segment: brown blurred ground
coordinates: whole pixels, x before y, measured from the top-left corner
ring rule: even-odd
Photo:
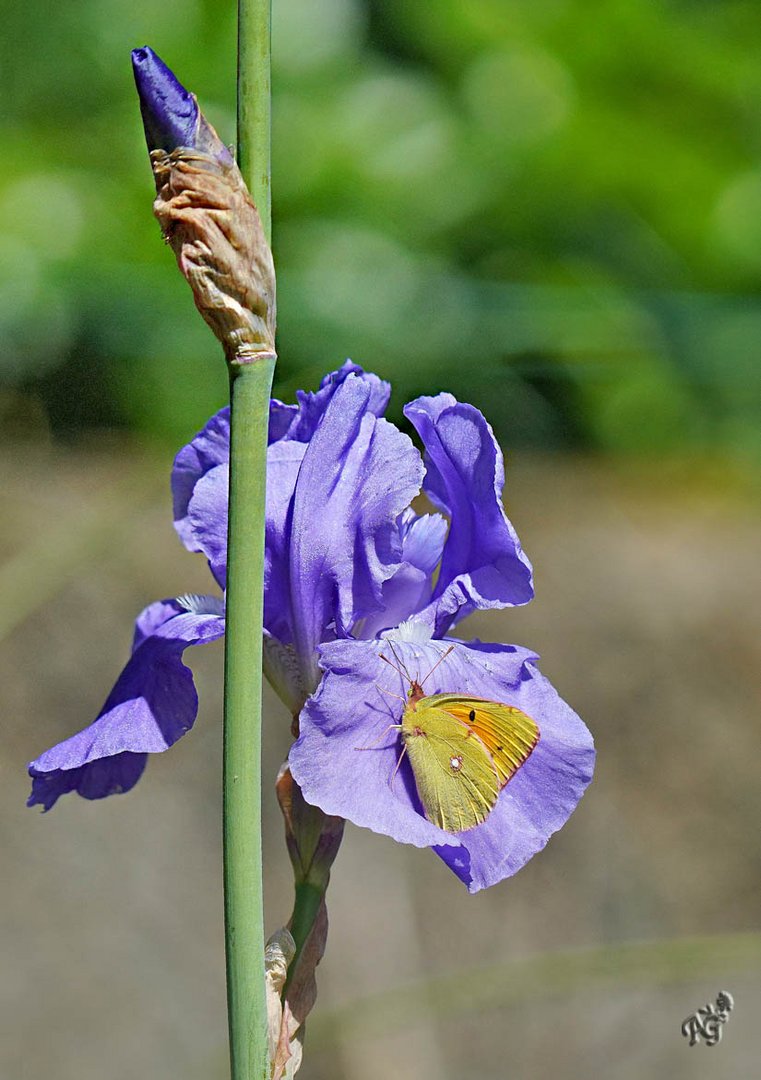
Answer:
[[[761,658],[760,519],[749,498],[697,465],[629,469],[588,460],[515,458],[508,473],[509,510],[536,568],[537,600],[525,609],[472,619],[472,634],[531,646],[543,655],[543,669],[593,729],[599,749],[597,778],[568,826],[514,879],[472,898],[434,856],[349,827],[329,894],[332,926],[303,1080],[587,1078],[718,1078],[757,1076],[761,1054],[761,974],[739,964],[691,973],[683,969],[556,987],[470,1009],[466,1000],[436,1018],[423,991],[389,1029],[370,1033],[330,1021],[365,996],[406,986],[426,976],[529,958],[538,953],[759,929],[761,874],[758,691]],[[166,480],[169,464],[119,446],[104,451],[6,452],[2,476],[3,638],[0,642],[3,729],[0,1074],[1,1080],[209,1080],[226,1075],[219,843],[221,646],[189,651],[202,702],[198,725],[171,753],[155,757],[134,793],[93,804],[69,795],[47,816],[23,808],[27,792],[24,762],[93,718],[127,654],[133,616],[151,599],[211,587],[202,560],[183,552],[173,533]],[[274,796],[265,792],[268,933],[284,922],[290,910],[290,879]],[[687,1048],[680,1022],[722,988],[735,994],[735,1007],[719,1046]],[[273,777],[288,745],[288,717],[269,694],[264,774]]]

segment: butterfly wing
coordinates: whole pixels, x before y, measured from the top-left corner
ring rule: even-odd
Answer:
[[[488,700],[451,694],[431,695],[427,700],[435,707],[442,709],[474,731],[492,757],[500,779],[500,788],[504,786],[526,760],[538,742],[540,734],[538,726],[533,719],[515,707]]]
[[[463,724],[448,713],[419,702],[409,724],[405,722],[409,708],[402,720],[402,735],[414,774],[418,793],[427,818],[438,827],[450,832],[460,832],[474,827],[485,819],[495,803],[500,789],[500,783],[496,768],[483,744],[467,730]]]
[[[468,698],[453,694],[441,694],[425,697],[406,709],[402,718],[402,735],[414,774],[418,793],[427,818],[439,827],[450,832],[466,831],[484,821],[495,804],[501,789],[527,758],[538,740],[539,732],[534,721],[518,709],[482,699]]]

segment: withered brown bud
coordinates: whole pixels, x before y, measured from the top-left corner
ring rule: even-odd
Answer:
[[[203,148],[178,147],[169,152],[157,148],[150,153],[157,191],[154,210],[167,243],[172,247],[180,269],[193,290],[196,306],[223,346],[228,362],[240,365],[274,353],[276,317],[274,261],[258,213],[237,166],[211,126],[201,117]]]

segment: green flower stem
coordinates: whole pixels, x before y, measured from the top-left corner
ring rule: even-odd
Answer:
[[[261,816],[261,725],[264,522],[266,475],[267,416],[275,361],[274,355],[237,367],[231,374],[230,486],[226,620],[224,736],[224,866],[228,1010],[232,1080],[259,1080],[267,1074],[267,1020],[265,996]]]
[[[261,721],[263,584],[267,428],[275,358],[266,354],[247,362],[230,364],[231,390],[229,511],[226,616],[223,807],[225,918],[229,1031],[232,1080],[265,1080],[269,1073],[265,985],[261,813]],[[238,113],[238,156],[241,170],[261,216],[268,241],[270,234],[270,0],[239,0]]]
[[[238,0],[238,83],[237,106],[238,141],[238,164],[259,213],[267,240],[271,242],[271,178],[270,156],[271,134],[271,0]]]

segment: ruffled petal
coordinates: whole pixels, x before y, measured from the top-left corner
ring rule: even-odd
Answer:
[[[229,462],[229,407],[225,407],[212,417],[200,432],[176,455],[171,476],[175,527],[182,542],[188,550],[195,552],[203,551],[195,534],[194,524],[188,519],[188,509],[196,484],[207,473],[216,467]]]
[[[373,374],[367,373],[359,366],[348,360],[339,369],[325,376],[316,392],[300,391],[296,393],[298,406],[280,406],[292,410],[290,422],[281,437],[308,443],[313,436],[335,393],[351,374],[357,377],[368,387],[369,393],[365,410],[379,417],[383,415],[387,406],[391,390],[390,385]]]
[[[291,639],[289,612],[287,528],[298,474],[307,444],[285,440],[269,445],[267,453],[267,482],[265,560],[265,626],[283,641]],[[224,463],[214,467],[198,480],[189,503],[186,518],[192,530],[196,546],[206,557],[215,580],[224,588],[226,583],[229,471],[229,463]]]
[[[175,527],[184,546],[190,551],[203,553],[207,558],[215,578],[223,588],[225,583],[227,531],[230,410],[226,406],[216,414],[176,456],[171,477]],[[347,360],[342,368],[325,376],[316,393],[297,391],[298,405],[288,405],[274,399],[270,403],[268,441],[270,448],[284,441],[306,444],[310,440],[338,389],[350,375],[360,379],[368,388],[367,411],[379,416],[384,412],[390,393],[390,385]],[[268,484],[268,516],[273,494],[272,484]],[[287,493],[286,503],[292,497],[295,475]],[[276,492],[276,500],[279,506],[285,501]],[[274,467],[271,455],[268,460],[268,468]]]
[[[195,486],[188,505],[185,521],[188,529],[193,538],[194,550],[201,552],[206,556],[212,575],[223,590],[226,586],[227,541],[229,486],[229,463],[225,462],[215,466],[200,477]]]
[[[441,567],[432,603],[426,614],[437,638],[441,636],[452,624],[477,609],[511,606],[526,603],[533,597],[531,565],[503,508],[504,469],[502,455],[490,426],[476,408],[459,402],[448,393],[433,397],[422,397],[405,406],[405,414],[415,427],[424,443],[426,472],[424,490],[434,503],[451,517],[451,525],[443,553]]]
[[[401,545],[400,566],[382,586],[382,609],[363,620],[360,627],[354,629],[354,636],[368,638],[376,636],[384,630],[390,629],[421,610],[429,602],[433,589],[432,574],[440,559],[447,532],[448,522],[439,514],[418,515],[409,507],[400,517],[399,526]]]
[[[189,611],[177,600],[166,600],[150,606],[138,617],[135,634],[136,647],[96,720],[82,731],[45,752],[28,766],[34,784],[28,805],[40,804],[48,811],[62,794],[74,790],[90,800],[130,789],[137,781],[145,765],[145,754],[164,751],[191,728],[195,719],[198,702],[191,671],[182,662],[182,653],[187,646],[214,640],[224,634],[224,617],[217,614],[199,614]]]
[[[88,799],[100,799],[112,794],[128,792],[138,782],[147,762],[147,754],[124,752],[109,757],[98,759],[78,767],[63,767],[46,771],[36,771],[34,762],[30,764],[29,771],[32,778],[32,791],[26,806],[42,805],[44,811],[51,809],[60,796],[73,791]]]
[[[268,449],[264,584],[264,625],[267,631],[284,644],[290,644],[293,638],[291,612],[289,542],[293,500],[300,468],[308,447],[305,443],[285,440],[272,444]]]
[[[473,893],[515,873],[571,815],[592,775],[595,751],[589,730],[536,669],[536,655],[517,646],[441,641],[410,641],[395,633],[389,641],[335,641],[321,648],[321,665],[326,672],[317,693],[307,702],[300,716],[300,735],[290,754],[291,769],[307,800],[330,814],[336,814],[402,842],[433,847]],[[427,693],[456,692],[515,705],[533,718],[540,728],[540,741],[530,757],[502,791],[492,812],[481,825],[456,835],[437,828],[423,815],[410,762],[404,757],[394,778],[401,751],[401,739],[392,726],[400,722],[409,681],[382,660],[381,655],[405,667],[412,678],[424,680]],[[455,649],[441,660],[451,643]]]
[[[305,453],[296,484],[289,541],[291,610],[294,642],[298,654],[308,662],[314,657],[314,684],[317,678],[316,648],[333,626],[338,637],[348,633],[356,621],[382,606],[382,585],[399,566],[401,547],[397,519],[419,489],[422,477],[422,462],[411,441],[388,422],[367,411],[374,392],[366,380],[350,375],[335,393]]]

